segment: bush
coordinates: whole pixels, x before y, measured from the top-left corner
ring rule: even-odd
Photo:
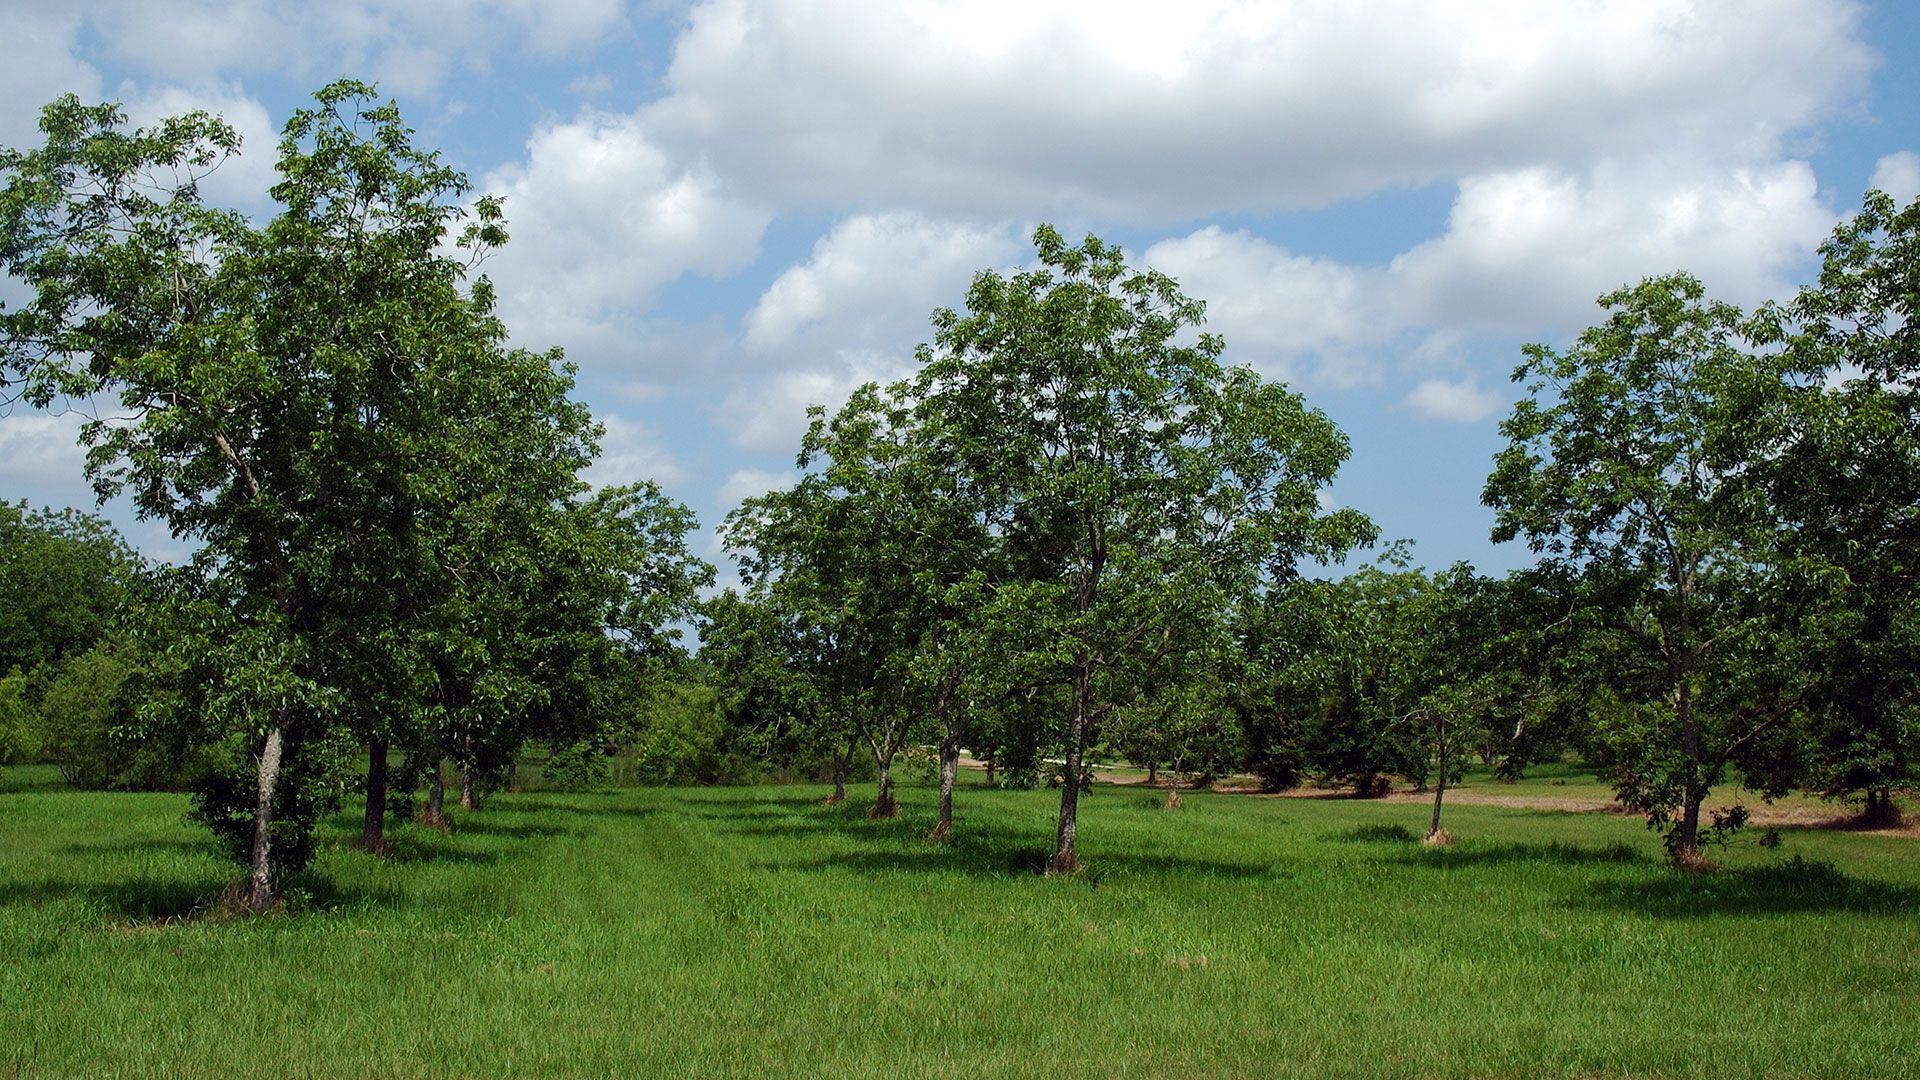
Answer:
[[[40,741],[34,728],[32,711],[27,702],[26,679],[17,668],[0,680],[0,766],[31,760],[38,753]]]
[[[275,790],[270,846],[271,871],[276,887],[308,866],[315,849],[314,825],[338,807],[360,756],[358,744],[342,730],[314,737],[296,724],[287,730],[282,759],[284,763]],[[192,817],[209,827],[228,855],[244,865],[250,860],[258,786],[257,766],[261,737],[234,735],[213,748],[218,763],[198,780]]]
[[[581,791],[603,786],[610,778],[607,756],[601,748],[586,740],[556,748],[541,766],[540,785],[543,789],[561,791]]]
[[[212,749],[189,740],[190,732],[174,731],[171,738],[141,731],[132,722],[131,698],[138,696],[138,681],[145,671],[128,650],[116,644],[104,643],[62,662],[42,693],[39,711],[39,753],[57,763],[66,781],[77,788],[136,790],[183,790],[193,787],[206,771],[217,766]]]

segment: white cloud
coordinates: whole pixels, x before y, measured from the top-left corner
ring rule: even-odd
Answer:
[[[974,274],[983,269],[1006,266],[1026,251],[1011,226],[983,227],[907,213],[885,213],[844,219],[815,244],[807,260],[786,270],[768,287],[743,322],[741,358],[748,369],[723,406],[720,418],[743,446],[766,451],[793,451],[806,424],[805,408],[814,403],[836,408],[855,387],[867,381],[897,378],[912,369],[914,346],[931,338],[928,320],[934,307],[959,305]]]
[[[842,221],[814,245],[808,260],[783,272],[766,290],[744,321],[746,348],[761,354],[822,348],[897,353],[927,336],[928,319],[934,307],[958,303],[975,272],[1009,263],[1025,250],[1009,226],[981,227],[908,213],[859,215]]]
[[[200,186],[203,198],[212,205],[258,211],[272,204],[268,192],[277,180],[278,132],[265,107],[237,87],[161,86],[143,90],[124,85],[120,92],[130,122],[137,126],[151,125],[163,119],[198,109],[222,117],[243,139],[240,154],[223,162]]]
[[[1481,389],[1475,379],[1453,381],[1437,378],[1429,378],[1419,383],[1404,399],[1403,405],[1427,419],[1466,423],[1479,422],[1510,404],[1507,396],[1497,391]]]
[[[1879,158],[1868,186],[1886,193],[1903,206],[1920,196],[1920,155],[1910,151],[1901,151]]]
[[[57,414],[21,411],[0,417],[0,491],[32,490],[43,497],[62,496],[68,505],[89,506],[95,501],[90,487],[84,477],[86,451],[78,442],[82,417],[75,413]]]
[[[587,110],[572,122],[544,124],[528,140],[525,159],[487,175],[481,189],[503,196],[512,242],[485,266],[500,291],[503,314],[517,339],[537,346],[558,344],[588,364],[631,362],[642,328],[637,321],[657,289],[686,273],[724,275],[741,269],[755,257],[769,214],[763,209],[735,198],[706,169],[672,160],[649,139],[641,123],[632,117]]]
[[[746,468],[733,471],[716,492],[716,498],[723,510],[737,506],[746,499],[764,494],[789,488],[796,482],[796,474],[791,471],[779,472],[755,468]]]
[[[1330,0],[1266,4],[1003,0],[829,0],[800,7],[769,0],[707,0],[693,9],[667,75],[668,97],[644,110],[663,139],[697,152],[771,201],[861,208],[911,205],[933,212],[1010,216],[1040,213],[1167,221],[1213,212],[1314,205],[1374,190],[1551,162],[1572,166],[1684,145],[1717,158],[1772,159],[1784,140],[1856,99],[1874,59],[1857,37],[1861,11],[1846,0],[1648,0],[1541,6],[1528,0],[1418,0],[1362,5]]]
[[[1748,305],[1789,294],[1798,271],[1832,227],[1836,214],[1821,201],[1813,172],[1804,161],[1752,167],[1637,161],[1629,163],[1606,162],[1584,175],[1540,167],[1463,179],[1445,234],[1395,258],[1388,269],[1395,288],[1409,295],[1415,319],[1458,329],[1519,333],[1586,325],[1594,316],[1593,299],[1604,291],[1657,274],[1687,269],[1721,298]]]
[[[851,365],[835,370],[796,370],[745,382],[728,393],[715,418],[732,433],[735,443],[743,449],[768,453],[795,453],[808,424],[807,408],[819,404],[831,410],[843,403],[855,388],[869,381],[884,381],[904,374],[904,366],[876,362],[871,366]]]
[[[0,417],[0,490],[9,499],[24,499],[36,506],[76,508],[105,516],[134,546],[148,557],[176,564],[184,563],[198,547],[198,540],[174,538],[163,520],[139,520],[129,498],[122,494],[101,507],[90,482],[85,477],[86,448],[79,442],[79,430],[86,417],[81,411],[53,413],[22,410]]]
[[[298,54],[302,45],[310,45],[315,38],[293,25],[296,10],[258,0],[180,0],[164,5],[132,0],[110,0],[105,4],[89,5],[91,27],[112,54],[135,63],[151,74],[173,80],[199,80],[217,73],[268,69]]]
[[[10,4],[0,8],[0,42],[4,42],[4,61],[0,63],[0,146],[21,148],[39,144],[38,122],[41,108],[63,93],[72,92],[91,103],[100,97],[100,78],[97,72],[72,54],[80,21],[77,15],[24,4]]]
[[[1556,337],[1599,318],[1594,297],[1649,276],[1685,269],[1700,277],[1714,295],[1745,305],[1788,295],[1836,216],[1820,199],[1811,169],[1803,162],[1731,169],[1642,162],[1632,168],[1609,162],[1582,176],[1541,168],[1464,179],[1444,232],[1379,265],[1358,265],[1298,254],[1247,232],[1227,232],[1212,226],[1149,247],[1144,260],[1178,278],[1187,293],[1208,303],[1209,327],[1226,337],[1229,359],[1250,360],[1267,373],[1319,387],[1344,387],[1378,379],[1396,358],[1415,370],[1464,368],[1470,340],[1489,337]],[[1436,379],[1419,387],[1408,402],[1428,414],[1467,419],[1486,400]]]
[[[608,487],[650,480],[665,486],[681,484],[688,476],[660,441],[658,434],[648,425],[616,415],[602,415],[596,417],[605,428],[601,441],[602,453],[584,474],[586,481],[596,487]]]
[[[1206,301],[1209,328],[1226,336],[1231,361],[1250,362],[1271,376],[1347,386],[1368,379],[1374,366],[1366,354],[1395,334],[1398,320],[1379,310],[1393,298],[1380,270],[1297,254],[1242,231],[1228,232],[1210,225],[1188,236],[1159,242],[1145,251],[1143,262],[1174,277],[1187,295]]]

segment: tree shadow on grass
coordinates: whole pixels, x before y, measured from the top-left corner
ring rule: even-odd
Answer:
[[[174,839],[147,838],[104,842],[78,842],[65,845],[55,850],[58,855],[124,855],[138,853],[162,853],[218,855],[218,848],[211,838],[193,839]]]
[[[811,795],[795,795],[772,797],[756,797],[749,800],[741,800],[734,796],[735,789],[711,788],[679,793],[684,797],[678,800],[680,805],[699,805],[719,808],[728,807],[746,807],[757,808],[778,807],[792,809],[836,809],[823,803],[822,797]],[[851,799],[837,806],[857,806],[859,801]]]
[[[1322,839],[1344,842],[1383,842],[1412,843],[1418,839],[1415,833],[1403,825],[1393,824],[1374,824],[1361,826],[1347,830],[1322,834]]]
[[[676,815],[717,823],[746,823],[769,822],[804,824],[822,821],[866,822],[866,805],[844,804],[837,806],[823,806],[812,802],[796,806],[770,806],[759,804],[737,809],[725,809],[704,807],[697,809],[676,809]],[[754,827],[750,824],[745,824],[733,831],[744,832]],[[819,825],[819,829],[835,829],[837,825]]]
[[[74,900],[86,908],[116,923],[159,926],[179,924],[226,916],[221,910],[221,898],[232,881],[219,876],[173,877],[138,875],[110,882],[54,880],[0,884],[0,909],[13,906],[41,907]],[[290,880],[284,895],[294,913],[317,909],[372,906],[397,909],[407,901],[398,891],[343,885],[319,874],[305,873]]]
[[[444,837],[423,837],[402,833],[393,837],[390,858],[395,863],[404,865],[433,863],[467,865],[492,865],[501,861],[502,853],[496,851],[476,850],[459,846],[457,842]]]
[[[640,819],[651,817],[659,813],[660,809],[654,806],[579,806],[570,802],[548,799],[522,797],[509,808],[503,808],[504,813],[566,814],[585,817],[606,817]],[[477,820],[474,815],[485,811],[457,812],[455,824]]]
[[[1685,918],[1732,915],[1743,916],[1831,912],[1890,915],[1920,913],[1920,888],[1851,877],[1828,863],[1796,858],[1772,865],[1697,874],[1669,871],[1657,876],[1629,882],[1610,881],[1596,884],[1591,895],[1576,905],[1659,918]]]
[[[16,906],[39,907],[76,900],[87,907],[119,919],[140,922],[154,922],[180,920],[213,911],[225,882],[217,878],[199,877],[188,878],[136,875],[110,882],[57,880],[0,883],[0,908]]]
[[[837,869],[865,872],[956,873],[974,877],[1002,878],[1044,874],[1052,855],[1051,845],[1035,844],[1032,832],[991,829],[972,823],[958,823],[950,841],[931,845],[923,839],[932,822],[909,817],[869,821],[859,807],[852,807],[807,817],[744,825],[731,831],[741,835],[781,839],[834,836],[853,841],[859,848],[796,859],[763,861],[755,865],[764,869],[814,871]],[[1280,874],[1271,863],[1198,858],[1162,853],[1112,852],[1082,848],[1081,854],[1088,871],[1081,876],[1093,886],[1104,880],[1174,875],[1242,879],[1274,877]]]
[[[470,834],[482,836],[497,836],[520,840],[538,839],[576,835],[575,830],[547,824],[515,824],[495,819],[491,820],[476,817],[469,814],[454,819],[451,828],[457,834]]]
[[[928,846],[922,850],[874,850],[843,852],[794,860],[766,860],[754,864],[756,869],[807,872],[847,870],[863,873],[959,874],[970,877],[1007,879],[1044,874],[1051,856],[1050,848],[1027,846],[1004,847],[954,844],[943,847]],[[1086,868],[1080,876],[1095,888],[1105,881],[1167,876],[1251,879],[1281,876],[1271,865],[1159,855],[1134,855],[1111,853],[1082,854]]]

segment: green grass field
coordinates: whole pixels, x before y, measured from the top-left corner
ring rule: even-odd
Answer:
[[[250,921],[194,917],[232,876],[176,796],[70,792],[34,769],[11,769],[0,797],[0,1074],[262,1075],[697,1075],[1920,1076],[1920,843],[1903,837],[1792,829],[1779,852],[1747,846],[1719,853],[1720,874],[1685,877],[1661,866],[1657,840],[1629,818],[1472,805],[1449,810],[1455,849],[1423,848],[1424,806],[1197,794],[1171,813],[1148,791],[1104,785],[1082,803],[1084,876],[1055,880],[1035,875],[1049,841],[1055,793],[962,790],[957,842],[930,848],[931,791],[907,787],[902,821],[867,822],[860,806],[821,808],[816,788],[664,789],[500,796],[445,835],[403,826],[391,862],[346,849],[350,817],[330,821],[328,847],[284,914]]]

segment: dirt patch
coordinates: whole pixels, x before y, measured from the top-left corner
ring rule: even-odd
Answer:
[[[1747,805],[1750,825],[1758,827],[1837,829],[1876,835],[1920,839],[1920,814],[1911,815],[1896,827],[1863,820],[1861,816],[1832,806],[1774,805],[1759,803]],[[1556,795],[1538,792],[1514,793],[1449,787],[1446,796],[1447,805],[1473,805],[1579,813],[1601,813],[1628,816],[1637,814],[1614,799],[1580,795]],[[1214,781],[1206,791],[1262,798],[1355,799],[1352,788],[1301,787],[1281,792],[1265,792],[1253,777],[1233,776]],[[1103,774],[1100,782],[1117,786],[1143,786],[1175,792],[1175,785],[1163,778],[1150,785],[1143,775]],[[1431,792],[1405,790],[1388,792],[1368,801],[1431,804]],[[1702,810],[1729,809],[1732,804],[1716,804]],[[980,767],[970,759],[962,757],[962,767]]]
[[[1870,834],[1920,838],[1920,829],[1909,823],[1897,828],[1862,827],[1855,815],[1820,806],[1785,806],[1761,803],[1749,806],[1749,825],[1761,827],[1817,828],[1847,829]],[[1541,794],[1513,794],[1449,788],[1446,798],[1449,805],[1476,805],[1582,813],[1635,814],[1616,800]],[[1392,793],[1376,801],[1430,804],[1431,794],[1405,791]],[[1315,789],[1301,793],[1298,797],[1351,797],[1345,792],[1329,792]]]

